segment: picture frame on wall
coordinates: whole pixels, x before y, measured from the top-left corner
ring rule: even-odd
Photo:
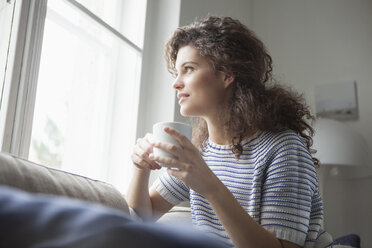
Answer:
[[[357,90],[356,81],[347,81],[343,82],[320,84],[316,85],[315,88],[316,116],[319,118],[329,118],[339,120],[357,120],[359,117],[358,113],[357,94]]]

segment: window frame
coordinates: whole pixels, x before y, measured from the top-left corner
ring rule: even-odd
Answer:
[[[15,45],[11,50],[14,54],[12,60],[8,62],[8,66],[12,68],[11,73],[7,72],[5,79],[5,84],[4,97],[2,105],[1,116],[5,120],[3,127],[2,151],[8,152],[23,157],[27,157],[28,153],[28,149],[27,145],[30,141],[30,131],[32,124],[33,109],[35,101],[36,83],[40,57],[40,53],[44,23],[46,11],[46,0],[35,1],[27,0],[25,1],[15,1],[16,14],[15,19],[19,18],[12,30],[12,36],[10,46]]]
[[[11,61],[8,61],[8,67],[12,68],[10,73],[5,74],[4,89],[4,96],[2,100],[2,107],[0,111],[0,131],[2,131],[0,139],[0,145],[1,151],[10,153],[28,159],[32,132],[32,124],[33,120],[41,52],[48,0],[41,0],[35,1],[31,0],[15,1],[15,18],[19,18],[18,19],[12,29],[12,37],[9,45],[16,44],[14,47],[10,47],[13,53]],[[75,0],[64,0],[103,28],[122,41],[141,56],[143,59],[143,49],[139,47],[128,39],[118,31]]]

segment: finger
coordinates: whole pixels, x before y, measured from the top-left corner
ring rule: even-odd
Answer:
[[[135,154],[133,155],[132,156],[132,160],[133,162],[136,166],[137,167],[141,169],[145,169],[158,170],[162,168],[160,165],[155,162],[151,160],[149,160],[153,163],[150,163],[146,160],[144,160],[140,157]]]
[[[166,142],[157,141],[152,143],[153,147],[155,147],[171,154],[179,158],[182,152],[182,148],[174,144]]]
[[[166,165],[170,167],[181,169],[184,167],[182,162],[180,162],[177,160],[171,157],[159,156],[152,153],[149,156],[150,159]]]
[[[146,161],[146,163],[150,165],[151,166],[149,167],[154,169],[160,167],[157,163],[152,160],[149,159],[149,153],[148,153],[142,148],[138,145],[134,147],[134,154],[140,159]]]
[[[178,141],[179,144],[183,147],[189,147],[189,146],[191,143],[189,139],[177,130],[168,126],[166,126],[165,128],[164,126],[164,131]]]
[[[159,167],[161,168],[157,163],[153,161],[148,159],[148,155],[153,152],[153,146],[148,140],[148,139],[151,134],[146,134],[145,138],[138,140],[137,145],[139,146],[140,150],[137,150],[137,154],[155,167]]]
[[[140,139],[137,141],[137,145],[144,151],[149,154],[152,153],[153,149],[152,145],[148,140],[146,137],[142,139]]]
[[[133,164],[137,167],[141,169],[153,169],[153,166],[146,161],[142,159],[135,154],[132,154],[131,157]]]
[[[144,138],[145,139],[150,143],[152,143],[150,142],[154,140],[154,138],[153,134],[149,133],[147,133]]]

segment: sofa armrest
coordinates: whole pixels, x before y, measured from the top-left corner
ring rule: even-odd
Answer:
[[[174,224],[186,226],[192,226],[191,215],[190,207],[189,206],[185,206],[181,205],[174,206],[174,207],[158,219],[157,222],[167,224]]]
[[[128,206],[124,198],[119,191],[109,184],[103,182],[60,170],[43,166],[15,156],[6,153],[0,152],[0,184],[6,185],[30,192],[65,196],[102,204],[129,213]]]

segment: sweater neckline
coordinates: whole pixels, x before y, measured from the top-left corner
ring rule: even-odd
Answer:
[[[226,150],[231,151],[232,145],[230,144],[224,145],[216,143],[210,140],[210,139],[208,136],[207,142],[207,146],[214,149],[221,150]],[[246,139],[243,139],[241,143],[242,145],[243,146],[244,146],[259,138],[264,132],[262,131],[260,131],[258,132],[252,136]]]

